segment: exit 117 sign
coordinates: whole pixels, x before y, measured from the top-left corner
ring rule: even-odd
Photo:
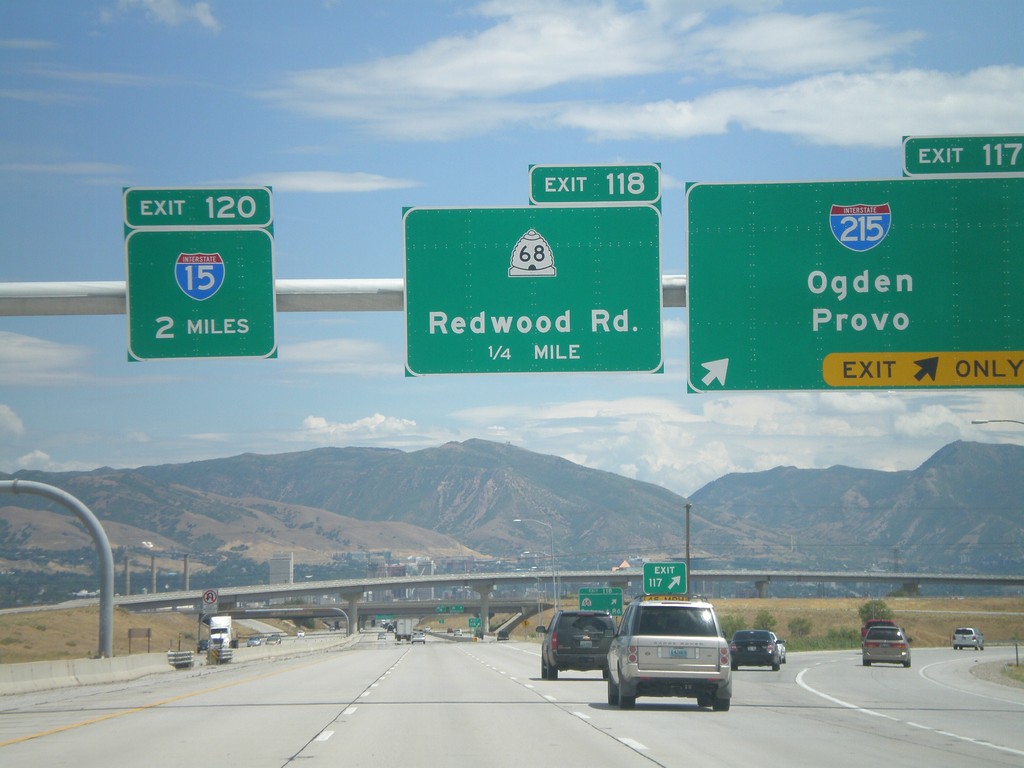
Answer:
[[[688,590],[686,564],[682,562],[648,562],[643,564],[643,593],[649,595],[670,595],[685,594]]]
[[[689,386],[694,391],[1024,387],[1024,315],[1020,311],[1024,277],[1023,178],[938,178],[865,181],[749,184],[695,184],[687,189],[688,230]]]

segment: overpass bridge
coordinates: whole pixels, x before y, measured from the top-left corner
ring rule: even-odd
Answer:
[[[352,628],[360,626],[359,613],[434,613],[438,604],[460,603],[480,616],[483,632],[489,632],[488,616],[500,604],[495,592],[500,587],[545,585],[551,577],[534,571],[513,571],[386,577],[372,577],[286,584],[270,584],[222,588],[218,590],[218,612],[228,612],[277,603],[314,600],[340,605]],[[767,597],[770,584],[789,582],[820,583],[868,583],[897,584],[910,591],[917,591],[924,584],[972,586],[981,585],[1014,588],[1024,587],[1024,575],[950,574],[862,571],[740,570],[701,570],[690,573],[689,585],[713,585],[720,582],[752,583],[759,597]],[[559,583],[621,588],[626,596],[642,593],[642,568],[611,570],[559,571]],[[200,612],[203,607],[203,590],[183,591],[115,597],[115,604],[129,610],[140,611],[167,609]],[[439,598],[435,591],[470,589],[478,598]],[[501,601],[520,606],[536,603],[536,599],[515,598]],[[382,601],[383,595],[404,592],[404,597]],[[423,597],[424,590],[436,593]]]

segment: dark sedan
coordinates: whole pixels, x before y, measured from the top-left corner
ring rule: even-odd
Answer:
[[[740,630],[734,633],[730,646],[731,669],[735,670],[742,666],[770,666],[773,671],[779,671],[782,661],[781,655],[784,645],[772,632],[765,630]]]

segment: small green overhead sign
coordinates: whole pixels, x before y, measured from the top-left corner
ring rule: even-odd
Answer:
[[[946,136],[904,137],[904,176],[962,175],[973,176],[981,175],[998,176],[1024,175],[1024,135],[989,135],[985,136]]]
[[[407,367],[409,375],[467,373],[661,372],[660,211],[646,206],[482,208],[474,209],[412,208],[404,212]]]

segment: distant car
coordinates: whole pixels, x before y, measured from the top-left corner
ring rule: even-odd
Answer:
[[[776,636],[776,642],[779,648],[780,654],[780,664],[786,664],[786,641]]]
[[[497,641],[509,641],[509,632],[506,630],[498,630],[496,637]]]
[[[895,621],[888,619],[867,619],[863,625],[861,631],[862,640],[866,636],[868,631],[873,627],[879,626],[880,627],[888,627],[899,628]]]
[[[267,645],[277,644],[281,644],[283,638],[282,634],[276,633],[269,636],[266,640]]]
[[[296,637],[300,638],[304,638],[305,636],[305,632],[301,630],[300,630],[296,632]]]
[[[197,644],[197,652],[207,652],[209,649],[209,639],[200,639]]]
[[[461,637],[463,633],[462,632],[461,628],[455,628],[453,632],[454,636],[459,637]]]
[[[784,649],[784,644],[780,644],[775,634],[767,630],[746,629],[735,631],[729,646],[731,669],[736,670],[741,666],[769,666],[774,671],[779,671]]]
[[[413,635],[412,633],[411,643],[415,644],[418,643],[425,644],[426,640],[426,636],[424,630],[414,630]]]
[[[262,639],[257,636],[250,636],[246,643],[247,647],[256,647],[262,645]]]
[[[615,630],[615,623],[609,613],[596,611],[558,611],[553,618],[550,627],[539,626],[536,631],[544,635],[541,650],[541,677],[548,680],[556,680],[560,670],[600,670],[607,679],[608,665],[607,655]]]
[[[911,657],[910,640],[899,627],[881,626],[876,626],[869,629],[862,642],[862,666],[870,666],[874,663],[892,663],[901,664],[905,667],[911,667]]]
[[[379,631],[377,634],[377,640],[386,640],[387,636],[387,633],[383,631]]]
[[[711,604],[701,601],[660,600],[653,598],[634,600],[626,608],[608,654],[609,678],[607,684],[607,703],[625,709],[634,709],[637,696],[695,698],[698,706],[711,708],[715,711],[728,711],[731,705],[732,681],[729,649]]]
[[[984,638],[982,633],[976,629],[968,627],[959,627],[954,631],[952,639],[952,649],[957,650],[964,648],[971,647],[977,650],[984,650]]]

